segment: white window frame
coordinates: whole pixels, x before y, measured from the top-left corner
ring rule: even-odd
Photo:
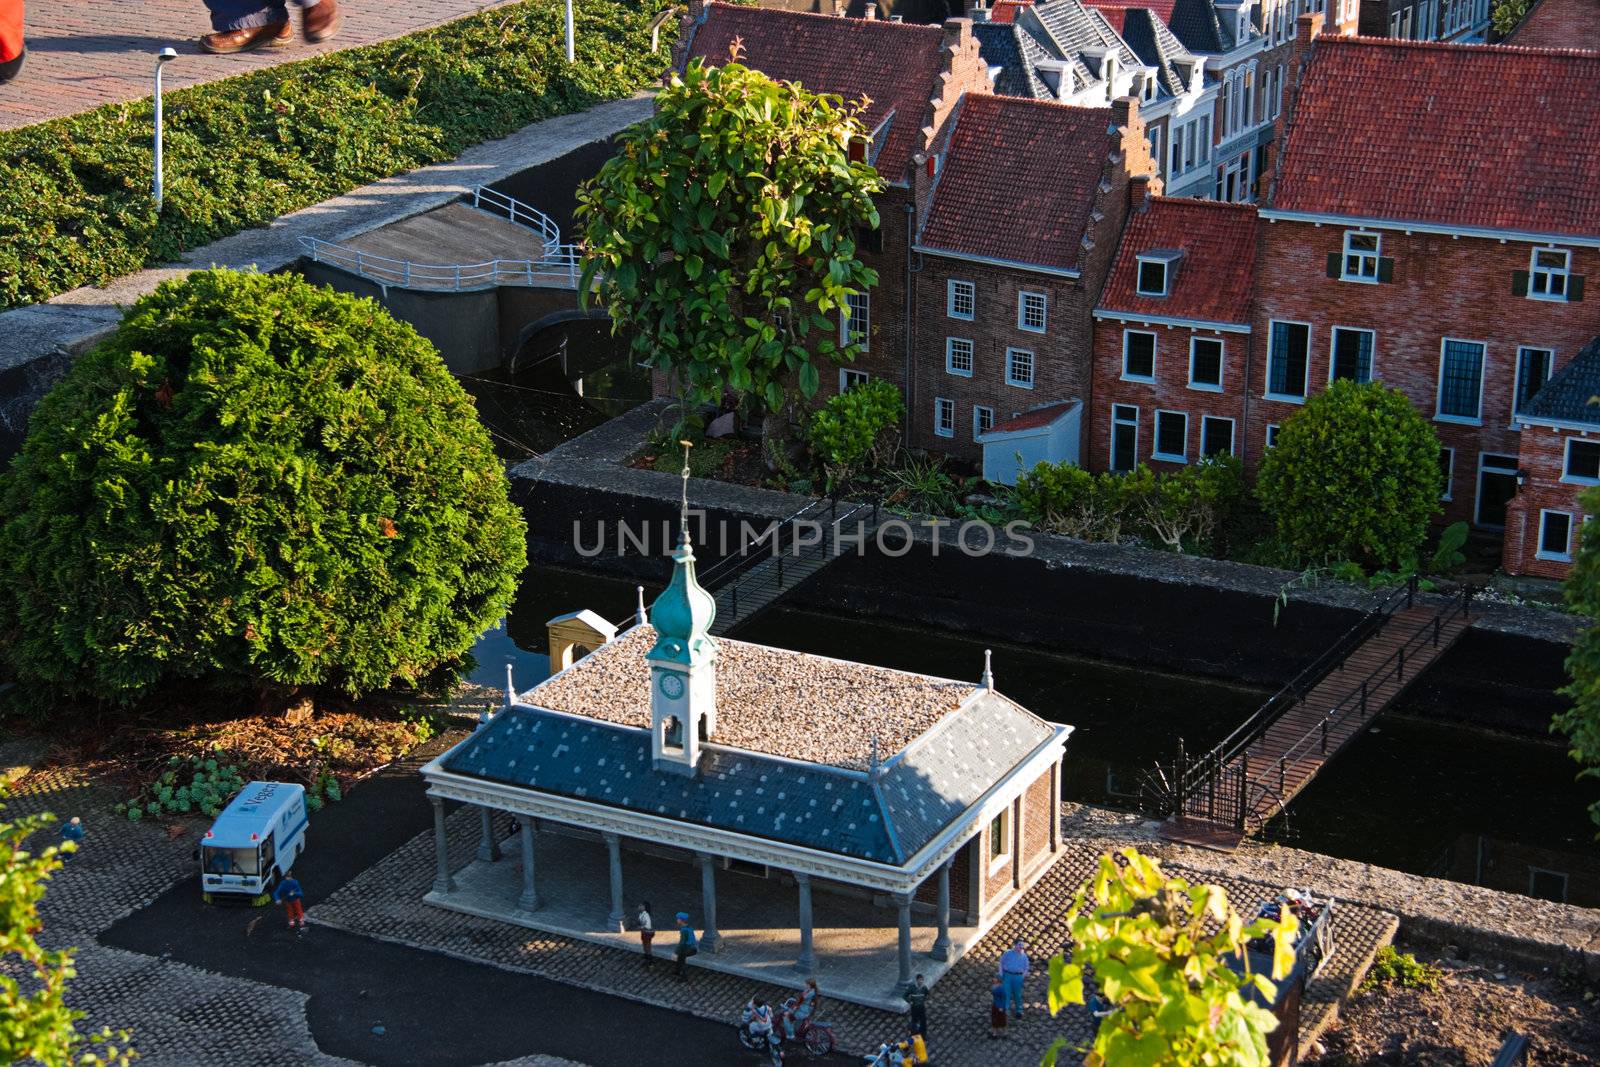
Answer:
[[[871,319],[870,312],[870,296],[866,291],[850,293],[846,295],[846,306],[850,314],[840,316],[840,345],[859,344],[859,352],[869,352]]]
[[[1172,263],[1170,259],[1151,256],[1137,256],[1136,261],[1135,282],[1137,295],[1153,297],[1165,297],[1170,295],[1171,269]],[[1144,268],[1148,266],[1160,266],[1162,274],[1162,287],[1157,291],[1145,289],[1143,283]]]
[[[1555,352],[1553,348],[1536,345],[1519,345],[1516,351],[1516,358],[1513,369],[1512,410],[1512,429],[1520,429],[1517,419],[1517,398],[1521,390],[1521,372],[1524,352],[1543,352],[1546,357],[1545,383],[1547,384],[1554,373]]]
[[[993,408],[981,405],[974,405],[972,422],[974,439],[991,430],[995,423],[995,413]],[[987,414],[989,425],[985,427],[981,425],[983,414]]]
[[[1121,380],[1133,382],[1152,383],[1156,382],[1156,371],[1159,346],[1158,336],[1154,331],[1129,328],[1124,328],[1123,333]],[[1131,374],[1128,369],[1129,339],[1134,333],[1151,337],[1151,372],[1148,377]]]
[[[986,872],[991,875],[1002,870],[1011,863],[1013,855],[1013,814],[1012,809],[1009,805],[990,819],[987,829],[988,845],[986,853]],[[997,842],[1000,846],[998,852],[995,846]]]
[[[1309,373],[1312,360],[1312,324],[1307,322],[1271,319],[1268,324],[1266,360],[1265,364],[1266,374],[1263,393],[1264,399],[1303,405],[1306,401],[1309,390]],[[1306,331],[1306,349],[1303,364],[1302,394],[1298,395],[1271,392],[1273,347],[1272,341],[1274,326],[1303,326]]]
[[[1374,285],[1379,283],[1380,262],[1382,255],[1382,233],[1368,230],[1346,230],[1343,236],[1340,264],[1340,280]],[[1352,239],[1371,239],[1374,243],[1372,250],[1352,249]],[[1356,269],[1352,272],[1351,265],[1352,258],[1356,261]]]
[[[1449,457],[1444,466],[1444,471],[1446,479],[1441,498],[1442,501],[1451,501],[1453,497],[1453,486],[1455,466],[1455,449],[1447,446],[1441,446],[1441,455]]]
[[[1567,437],[1563,451],[1562,471],[1559,481],[1566,484],[1583,485],[1600,485],[1600,477],[1590,478],[1570,474],[1572,446],[1579,443],[1600,447],[1600,441],[1578,437]]]
[[[1035,350],[1013,347],[1008,347],[1006,351],[1006,385],[1030,390],[1034,388],[1037,375],[1037,358]],[[1018,354],[1025,354],[1028,358],[1029,376],[1026,381],[1020,380],[1014,376],[1014,356]]]
[[[1577,525],[1572,514],[1558,509],[1541,509],[1537,535],[1535,559],[1559,562],[1570,562],[1573,557],[1571,549],[1574,529]],[[1564,550],[1560,552],[1550,551],[1545,548],[1545,529],[1547,521],[1553,516],[1557,516],[1565,520],[1567,524]]]
[[[853,387],[864,384],[870,380],[870,376],[868,372],[853,368],[839,368],[839,392],[843,394]]]
[[[1168,409],[1156,409],[1153,416],[1153,429],[1151,458],[1167,462],[1187,463],[1187,433],[1189,417],[1187,412]],[[1161,447],[1161,420],[1163,415],[1176,417],[1183,420],[1183,453],[1178,454],[1164,453],[1157,450]]]
[[[1226,454],[1230,456],[1237,455],[1237,420],[1231,417],[1210,415],[1202,413],[1199,438],[1197,444],[1197,459],[1202,460],[1206,459],[1210,454],[1205,451],[1205,430],[1207,422],[1224,422],[1228,424],[1228,449]]]
[[[1338,332],[1367,333],[1371,338],[1368,382],[1379,381],[1376,364],[1377,350],[1375,329],[1335,325],[1330,327],[1328,357],[1328,381],[1333,383],[1336,365],[1336,341]]]
[[[1047,332],[1048,324],[1048,293],[1026,290],[1018,290],[1017,328],[1027,332],[1043,334]],[[1030,298],[1036,298],[1039,311],[1039,326],[1028,325]]]
[[[1529,865],[1528,870],[1528,895],[1532,897],[1538,874],[1560,878],[1562,887],[1560,903],[1567,903],[1570,890],[1570,881],[1569,872],[1561,871]],[[1537,897],[1533,899],[1550,900],[1546,897]]]
[[[968,281],[949,279],[947,283],[947,317],[965,321],[973,321],[975,317],[976,295],[976,283]],[[963,314],[959,309],[959,304],[964,297],[969,309]]]
[[[1436,383],[1436,400],[1434,421],[1460,425],[1478,426],[1482,424],[1484,382],[1487,376],[1488,364],[1487,342],[1465,338],[1451,337],[1441,338],[1439,364]],[[1445,346],[1450,341],[1466,344],[1478,345],[1481,349],[1478,399],[1477,404],[1478,415],[1473,417],[1442,414],[1442,385],[1443,381]]]
[[[1116,434],[1118,426],[1131,426],[1133,431],[1133,466],[1130,470],[1136,470],[1138,465],[1138,452],[1140,408],[1136,405],[1112,403],[1110,422],[1111,430],[1108,442],[1108,468],[1114,470],[1112,466],[1116,458]],[[1117,408],[1131,409],[1132,414],[1131,418],[1118,418]]]
[[[937,437],[954,438],[955,432],[956,402],[952,399],[940,397],[936,397],[934,403],[934,432]],[[946,413],[948,413],[948,426],[944,426]]]
[[[1530,253],[1527,295],[1529,299],[1552,302],[1569,302],[1571,270],[1571,250],[1552,246],[1534,247]],[[1540,267],[1539,262],[1540,254],[1559,254],[1564,261],[1561,267]],[[1560,293],[1553,292],[1550,287],[1559,279]],[[1543,281],[1545,292],[1537,291],[1538,284]]]
[[[975,343],[970,338],[946,337],[946,373],[953,376],[972,378],[975,363]],[[959,369],[955,360],[956,351],[959,345],[964,345],[967,363],[966,370]]]
[[[1188,381],[1187,387],[1192,390],[1210,392],[1224,392],[1226,353],[1226,343],[1221,337],[1203,337],[1191,336]],[[1198,382],[1195,377],[1195,358],[1197,345],[1202,342],[1217,345],[1219,350],[1218,361],[1218,380],[1216,384]]]
[[[1264,450],[1269,450],[1275,446],[1280,429],[1280,424],[1274,423],[1268,423],[1265,429],[1264,440]]]

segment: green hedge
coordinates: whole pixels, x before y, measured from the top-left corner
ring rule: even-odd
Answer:
[[[564,61],[562,5],[558,0],[528,0],[393,41],[322,56],[168,94],[166,101],[166,206],[159,220],[150,202],[152,107],[148,98],[0,134],[0,309],[28,304],[86,284],[99,284],[145,266],[177,259],[180,253],[387,176],[455,157],[472,145],[507,135],[529,123],[632,94],[650,84],[665,68],[676,25],[663,26],[660,53],[650,53],[648,26],[666,0],[576,0],[578,64],[570,68]]]

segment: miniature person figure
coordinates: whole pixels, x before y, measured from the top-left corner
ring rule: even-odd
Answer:
[[[285,908],[287,926],[292,929],[303,930],[304,922],[303,890],[300,884],[289,871],[284,877],[273,893],[274,902],[282,904]]]
[[[903,996],[910,1008],[910,1029],[912,1033],[927,1038],[927,1022],[926,1009],[929,990],[921,973],[915,975],[913,983]]]
[[[1020,1019],[1022,1015],[1022,1000],[1024,980],[1029,970],[1030,960],[1025,950],[1025,941],[1019,938],[1013,944],[1012,948],[1001,955],[999,966],[999,973],[1006,992],[1008,1005],[1014,1018]]]
[[[1005,987],[998,975],[992,982],[991,991],[992,1002],[990,1012],[990,1039],[1004,1038],[1007,1025],[1006,1001],[1007,997]]]
[[[798,997],[793,1000],[793,1007],[784,1017],[784,1023],[787,1039],[795,1040],[797,1030],[814,1014],[819,996],[819,990],[815,978],[807,978],[804,986]]]
[[[652,945],[654,933],[649,901],[642,901],[639,906],[637,921],[643,956],[643,966],[647,969],[651,967],[653,959]]]
[[[673,975],[680,980],[686,980],[685,959],[698,953],[696,935],[686,912],[679,912],[676,916],[679,938],[679,942],[675,951],[675,964]]]
[[[72,853],[63,847],[69,844],[73,845],[75,850],[80,848],[85,835],[85,830],[82,825],[80,817],[74,816],[66,823],[62,825],[60,832],[60,841],[63,848],[62,858],[64,863],[68,860]]]
[[[293,42],[293,33],[286,0],[204,0],[210,14],[213,32],[200,38],[200,47],[205,51],[216,54],[231,54],[262,47],[281,47]],[[341,19],[336,0],[298,0],[302,10],[302,35],[308,43],[317,43],[333,37],[340,27]]]

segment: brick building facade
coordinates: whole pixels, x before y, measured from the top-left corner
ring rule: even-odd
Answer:
[[[1577,553],[1585,512],[1579,497],[1600,482],[1600,407],[1591,401],[1600,394],[1600,339],[1596,339],[1560,370],[1519,415],[1519,490],[1507,507],[1503,565],[1509,573],[1561,579],[1566,576]]]

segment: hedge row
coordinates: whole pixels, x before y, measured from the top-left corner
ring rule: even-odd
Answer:
[[[150,202],[152,105],[147,98],[0,134],[0,309],[32,303],[84,284],[99,284],[144,266],[174,260],[183,252],[395,173],[453,158],[474,144],[506,135],[529,123],[632,94],[650,84],[665,68],[674,26],[663,27],[661,52],[651,54],[648,25],[668,0],[575,0],[579,64],[569,67],[564,60],[562,5],[558,0],[529,0],[392,41],[309,59],[167,94],[165,210],[158,218]]]

